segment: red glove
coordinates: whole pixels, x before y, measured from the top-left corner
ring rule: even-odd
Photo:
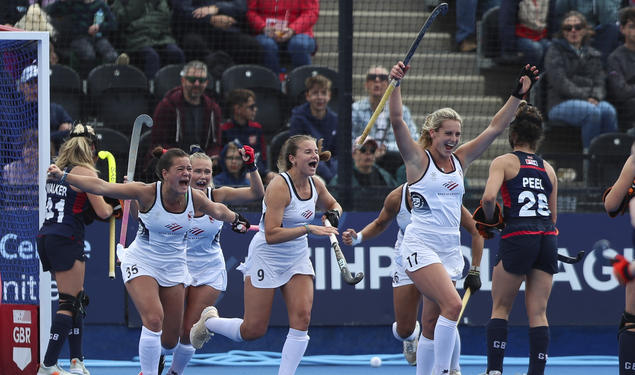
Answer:
[[[630,281],[634,278],[629,271],[630,262],[622,255],[617,254],[612,262],[613,264],[613,272],[615,276],[619,283],[623,285]]]
[[[255,164],[255,153],[253,148],[247,145],[243,145],[243,152],[244,150],[243,156],[247,156],[247,160],[244,161],[245,166],[249,172],[252,172],[257,170],[257,168]]]

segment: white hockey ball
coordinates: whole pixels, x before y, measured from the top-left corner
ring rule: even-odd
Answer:
[[[370,359],[370,363],[371,367],[379,367],[382,365],[382,361],[380,357],[376,356],[374,356]]]

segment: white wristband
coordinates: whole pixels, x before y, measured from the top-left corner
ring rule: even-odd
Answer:
[[[470,269],[470,271],[473,271],[480,272],[480,266],[472,265]]]
[[[361,232],[359,232],[358,234],[357,232],[357,237],[353,239],[352,243],[352,247],[353,246],[357,245],[362,242],[363,238],[363,236]]]

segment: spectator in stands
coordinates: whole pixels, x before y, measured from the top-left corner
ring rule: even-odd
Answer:
[[[498,62],[504,64],[528,63],[535,66],[542,70],[543,57],[550,44],[550,37],[557,26],[557,22],[555,18],[555,0],[510,0],[501,2],[498,19],[499,23],[499,35],[501,46],[501,54]]]
[[[363,145],[359,146],[357,143],[360,137],[357,137],[353,143],[352,152],[353,163],[352,188],[384,186],[391,188],[397,187],[397,183],[389,172],[378,166],[375,162],[376,158],[375,153],[378,147],[378,143],[371,137],[367,137]],[[330,182],[331,187],[337,185],[338,175],[336,175]]]
[[[37,129],[28,129],[23,134],[20,141],[22,144],[22,157],[8,164],[3,167],[2,177],[3,185],[28,185],[32,186],[38,184],[38,146]],[[37,199],[35,199],[34,203],[37,203]]]
[[[107,38],[107,34],[117,29],[116,21],[107,3],[103,0],[86,0],[82,1],[64,0],[59,0],[47,6],[45,11],[52,17],[69,17],[65,27],[59,30],[63,38],[69,39],[71,49],[78,59],[81,66],[95,66],[98,54],[103,63],[113,63],[119,56]]]
[[[181,48],[176,45],[176,41],[171,34],[169,26],[171,14],[167,0],[155,0],[151,1],[141,0],[115,0],[112,6],[112,10],[116,17],[119,24],[119,30],[123,47],[126,53],[130,55],[132,63],[141,67],[148,79],[152,79],[161,66],[169,64],[180,64],[185,62],[185,57]]]
[[[554,39],[545,57],[545,69],[547,76],[548,89],[547,106],[549,119],[561,121],[573,126],[581,127],[584,153],[588,151],[592,139],[599,134],[617,130],[617,121],[615,108],[609,103],[604,100],[606,93],[605,79],[606,75],[602,65],[600,52],[588,45],[588,25],[584,16],[580,12],[572,11],[566,14],[561,24],[561,38]]]
[[[604,0],[600,1],[578,0],[556,0],[556,11],[557,22],[561,23],[568,12],[574,10],[579,12],[584,15],[587,21],[594,30],[595,34],[590,44],[601,53],[603,62],[605,62],[611,52],[618,46],[619,32],[617,24],[617,13],[620,6],[620,0]]]
[[[29,0],[3,0],[0,4],[0,25],[10,26],[14,26],[26,13],[29,6]]]
[[[624,45],[617,48],[608,58],[608,96],[616,106],[619,114],[618,119],[623,130],[629,130],[635,128],[635,6],[622,9],[619,14],[620,24],[620,30],[625,39]]]
[[[263,48],[264,65],[277,74],[281,73],[279,50],[287,51],[290,56],[292,68],[311,64],[311,56],[316,50],[316,45],[313,33],[313,27],[318,20],[319,8],[319,0],[248,0],[247,20],[253,32],[257,34],[256,38]]]
[[[244,162],[240,153],[239,150],[242,145],[232,141],[231,141],[225,145],[220,155],[220,163],[222,167],[222,172],[213,177],[215,187],[226,186],[250,186],[250,182],[248,177],[248,173],[244,167]]]
[[[218,156],[221,149],[220,136],[221,110],[213,98],[204,93],[208,83],[207,67],[203,62],[194,60],[186,64],[181,71],[181,85],[167,92],[154,111],[154,125],[151,130],[151,147],[160,146],[167,148],[177,147],[189,151],[189,146],[198,143],[208,156]]]
[[[455,39],[457,46],[459,52],[472,52],[476,50],[476,26],[477,16],[480,14],[484,14],[489,9],[499,5],[501,1],[499,0],[456,0],[456,29]]]
[[[330,151],[332,156],[330,160],[318,163],[317,174],[324,179],[327,184],[337,172],[337,144],[336,135],[338,123],[337,114],[328,108],[328,103],[331,98],[331,90],[332,82],[324,76],[318,74],[310,77],[305,80],[306,93],[305,92],[306,102],[293,108],[290,123],[290,128],[289,135],[307,134],[319,140],[322,139],[321,150]]]
[[[237,64],[260,64],[262,60],[262,54],[260,45],[253,36],[249,35],[245,19],[247,9],[245,0],[181,0],[172,2],[173,10],[173,27],[181,45],[185,50],[188,58],[199,59],[208,63],[209,68],[212,69],[211,63],[214,59],[214,53],[218,51],[225,51]]]
[[[352,137],[360,136],[378,105],[389,83],[388,72],[383,66],[373,66],[367,72],[365,84],[365,88],[369,96],[353,103],[352,108]],[[369,134],[378,143],[377,154],[378,159],[382,158],[387,151],[399,153],[393,132],[391,132],[388,111],[387,105],[377,119]],[[417,127],[413,121],[408,107],[403,105],[403,117],[414,139],[418,138]]]
[[[19,83],[19,89],[22,94],[25,101],[26,108],[25,112],[28,113],[35,128],[37,127],[38,80],[38,65],[28,65],[22,72]],[[51,153],[56,154],[56,151],[63,142],[65,138],[69,135],[73,121],[71,117],[62,106],[54,102],[50,102],[50,135],[53,149]]]
[[[267,146],[262,129],[262,125],[254,121],[256,114],[258,108],[255,101],[256,97],[253,91],[246,89],[235,89],[230,92],[227,97],[227,108],[230,112],[230,116],[229,120],[221,125],[221,141],[224,146],[229,142],[234,141],[243,145],[248,145],[254,149],[255,153],[256,165],[261,174],[266,185],[276,174],[268,169],[267,162]]]

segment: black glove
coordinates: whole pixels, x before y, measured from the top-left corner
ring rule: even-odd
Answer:
[[[250,226],[250,224],[247,219],[242,216],[241,214],[236,212],[235,215],[236,215],[235,219],[232,223],[232,225],[231,229],[236,232],[239,233],[246,233],[248,229]]]
[[[469,272],[464,282],[464,288],[466,289],[470,289],[471,293],[473,294],[478,291],[481,287],[480,270],[477,268],[472,267]]]
[[[113,198],[104,196],[104,199],[108,204],[112,206],[113,210],[112,216],[114,216],[116,220],[117,219],[121,219],[123,215],[123,201]]]
[[[493,219],[489,221],[486,219],[484,211],[481,203],[474,212],[472,217],[476,222],[476,227],[481,236],[486,239],[491,239],[494,235],[495,230],[501,231],[505,226],[501,212],[500,205],[496,202],[495,210],[493,215]]]
[[[529,68],[523,66],[516,80],[517,84],[516,88],[512,91],[511,95],[522,100],[528,95],[535,82],[539,79],[537,75]],[[530,86],[524,94],[521,94],[522,86],[523,86],[520,80],[524,76],[528,76],[530,79]]]
[[[340,214],[338,210],[332,209],[333,210],[328,210],[324,215],[331,225],[336,228],[338,227]]]

